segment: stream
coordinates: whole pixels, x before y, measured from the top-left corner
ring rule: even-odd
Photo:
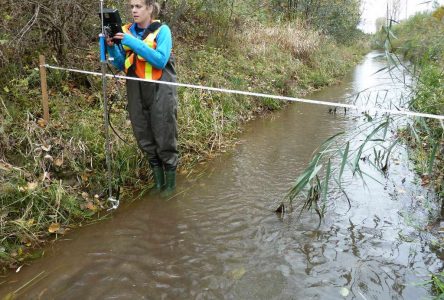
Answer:
[[[339,109],[335,114],[329,113],[327,107],[304,104],[291,104],[284,110],[248,123],[236,149],[198,167],[195,172],[178,178],[178,195],[169,200],[146,196],[120,208],[107,220],[77,229],[46,248],[42,258],[1,279],[0,298],[15,291],[18,299],[419,299],[430,298],[431,286],[422,284],[442,267],[442,263],[429,248],[430,234],[419,229],[426,227],[429,214],[434,211],[433,194],[421,184],[414,172],[405,147],[396,148],[387,177],[368,166],[367,171],[381,182],[356,180],[349,174],[344,175],[344,185],[351,202],[351,208],[345,198],[332,194],[325,217],[321,222],[314,211],[300,213],[298,209],[282,217],[274,213],[274,209],[307,165],[313,152],[324,140],[341,131],[351,132],[363,118],[360,114]],[[402,83],[393,81],[388,73],[374,73],[385,65],[384,58],[377,52],[371,52],[344,79],[342,83],[312,94],[306,98],[342,102],[350,101],[350,96],[368,88],[367,94],[386,89],[383,100],[401,95]]]

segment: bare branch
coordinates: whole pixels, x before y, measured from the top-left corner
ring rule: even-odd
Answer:
[[[36,23],[40,10],[40,6],[38,3],[34,13],[34,14],[30,20],[28,22],[22,29],[19,33],[19,37],[16,42],[18,44],[20,44],[21,41],[27,32],[29,32],[34,24]]]

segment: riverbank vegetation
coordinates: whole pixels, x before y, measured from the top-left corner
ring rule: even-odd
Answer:
[[[398,25],[393,26],[392,31],[396,39],[391,39],[392,51],[410,61],[415,66],[414,73],[416,84],[413,88],[413,94],[410,104],[410,108],[415,111],[444,116],[444,42],[442,38],[444,34],[444,7],[440,7],[431,13],[421,13]],[[444,154],[443,123],[436,120],[418,120],[412,124],[411,129],[404,133],[414,151],[413,156],[416,162],[416,169],[423,179],[434,183],[439,197],[442,201],[444,194],[443,180],[444,176]]]
[[[106,206],[105,161],[100,78],[51,70],[48,74],[50,102],[50,122],[46,123],[42,118],[39,87],[38,54],[45,54],[48,64],[94,71],[99,71],[97,37],[99,31],[97,11],[98,1],[75,0],[62,2],[37,0],[22,3],[19,11],[13,1],[6,1],[2,7],[0,23],[0,238],[0,260],[3,270],[19,266],[26,260],[35,256],[35,249],[48,240],[64,234],[74,227],[103,217]],[[337,82],[359,59],[367,47],[362,35],[356,28],[359,18],[358,0],[335,1],[333,6],[329,1],[245,1],[177,1],[162,1],[163,11],[162,19],[167,21],[172,28],[175,40],[174,48],[180,82],[292,96],[302,96],[308,92]],[[187,173],[193,165],[204,160],[233,145],[243,123],[260,114],[278,109],[285,104],[273,100],[221,94],[189,89],[179,89],[180,100],[179,117],[181,162],[180,173]],[[122,186],[124,191],[144,189],[149,183],[149,171],[146,161],[134,143],[125,109],[124,82],[114,81],[108,83],[108,94],[112,103],[109,109],[116,134],[112,134],[112,151],[114,175],[114,184]],[[107,6],[117,7],[127,18],[125,1],[108,1]]]
[[[390,157],[397,145],[409,145],[409,154],[415,163],[415,168],[421,179],[420,183],[424,186],[431,186],[436,192],[436,199],[441,205],[441,211],[430,212],[431,223],[438,224],[444,215],[444,124],[438,120],[415,117],[405,121],[399,122],[401,118],[395,115],[363,112],[365,122],[354,132],[349,133],[344,141],[345,133],[340,133],[325,141],[316,152],[277,211],[283,213],[287,203],[298,205],[304,209],[314,209],[322,219],[329,204],[327,194],[337,192],[344,194],[350,205],[353,205],[341,185],[345,171],[351,171],[352,175],[360,179],[367,178],[374,181],[371,175],[363,172],[361,166],[366,163],[386,175],[390,164]],[[374,37],[374,47],[384,51],[388,66],[378,72],[386,72],[391,76],[395,68],[399,74],[408,74],[402,78],[391,77],[404,85],[409,94],[400,96],[399,103],[379,101],[383,108],[409,109],[417,112],[444,116],[444,38],[444,7],[440,7],[432,12],[420,13],[398,24],[390,20],[386,20],[380,31]],[[431,281],[440,300],[443,296],[443,288],[442,274],[432,275]],[[441,235],[437,244],[433,246],[438,256],[442,257],[444,246]]]

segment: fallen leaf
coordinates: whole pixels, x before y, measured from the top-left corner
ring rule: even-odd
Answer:
[[[89,202],[86,204],[86,208],[89,210],[93,211],[97,211],[97,206],[92,203],[93,202]]]
[[[54,164],[55,166],[60,167],[63,165],[63,161],[64,162],[62,158],[57,158],[56,160],[55,158]]]
[[[48,232],[53,233],[55,233],[60,230],[60,224],[58,223],[53,223],[49,226],[48,231]]]
[[[43,119],[39,119],[37,122],[37,123],[41,128],[45,128],[46,127],[48,123],[47,121]]]
[[[38,183],[36,182],[28,182],[27,187],[24,189],[29,191],[33,191],[38,187]]]
[[[230,273],[234,280],[238,280],[240,279],[245,275],[246,271],[244,267],[242,267],[231,271]]]
[[[42,150],[44,150],[45,152],[49,152],[51,150],[52,146],[50,145],[43,145],[41,146]]]
[[[83,182],[88,182],[89,178],[89,175],[84,173],[82,175],[81,173],[81,178]]]
[[[48,154],[44,156],[44,159],[51,161],[53,161],[53,157],[50,155]]]

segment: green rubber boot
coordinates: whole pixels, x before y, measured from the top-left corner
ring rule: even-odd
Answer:
[[[165,184],[165,176],[164,171],[162,167],[153,167],[152,170],[154,182],[154,186],[151,188],[150,193],[151,194],[155,194],[160,192],[164,186]]]
[[[176,170],[169,170],[165,172],[166,181],[165,182],[165,187],[163,191],[161,193],[161,197],[166,198],[167,198],[173,195],[176,187]]]

